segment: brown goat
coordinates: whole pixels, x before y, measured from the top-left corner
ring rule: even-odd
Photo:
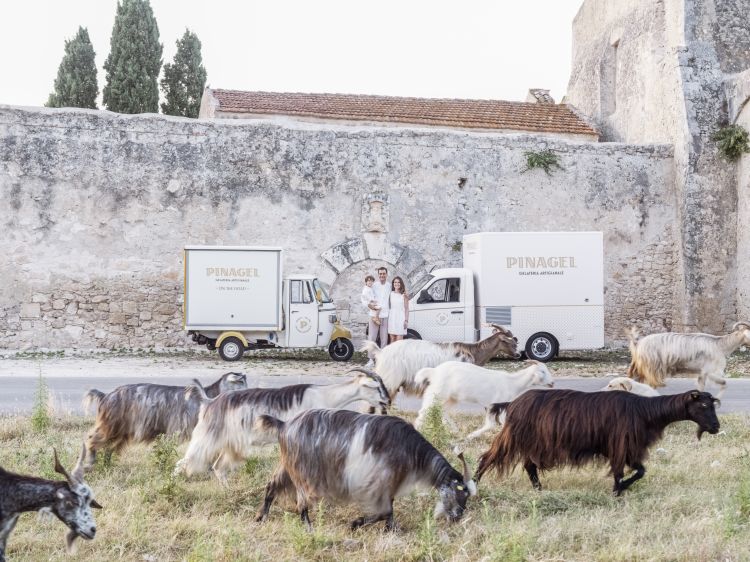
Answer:
[[[505,424],[493,441],[489,450],[481,456],[475,478],[477,482],[487,470],[493,467],[502,475],[510,472],[521,461],[535,489],[542,489],[537,472],[564,465],[578,467],[594,460],[609,460],[614,481],[613,493],[617,496],[645,474],[644,460],[648,457],[648,448],[661,437],[666,426],[676,421],[691,420],[698,424],[698,440],[704,432],[717,433],[720,426],[715,410],[716,399],[707,393],[694,391],[668,396],[646,397],[624,392],[596,392],[588,393],[570,390],[530,390],[510,403],[494,404],[490,410],[497,415],[506,410]],[[636,472],[631,476],[623,479],[626,464]]]

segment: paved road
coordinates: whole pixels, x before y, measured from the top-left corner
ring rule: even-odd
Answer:
[[[95,388],[107,392],[119,385],[144,381],[144,376],[128,376],[74,375],[67,374],[58,376],[52,375],[44,375],[56,412],[82,414],[81,399],[86,389]],[[0,414],[31,413],[38,380],[33,374],[13,375],[7,374],[0,376]],[[287,375],[282,374],[273,376],[255,375],[248,375],[248,386],[275,387],[301,383],[322,383],[339,382],[342,378],[321,375],[303,374]],[[750,412],[750,379],[729,379],[720,413],[738,412]],[[590,391],[597,390],[603,387],[610,378],[556,378],[556,388]],[[693,389],[695,384],[694,379],[671,379],[662,393],[666,394],[682,392]],[[181,377],[171,376],[149,376],[146,380],[151,383],[177,385],[185,384],[189,381]],[[419,409],[420,401],[415,398],[406,398],[400,394],[395,405],[401,409],[415,411]],[[458,409],[465,412],[481,413],[482,409],[472,405],[460,405]],[[214,381],[216,377],[198,377],[201,382],[208,384]]]

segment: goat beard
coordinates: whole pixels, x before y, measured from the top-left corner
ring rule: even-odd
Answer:
[[[66,535],[66,547],[69,554],[75,554],[76,548],[74,542],[79,535],[73,530],[69,530]]]

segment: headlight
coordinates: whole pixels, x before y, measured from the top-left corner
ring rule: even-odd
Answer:
[[[330,315],[329,316],[329,322],[332,323],[336,323],[338,319],[336,314],[332,314]]]

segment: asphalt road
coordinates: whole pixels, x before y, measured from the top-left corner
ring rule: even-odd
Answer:
[[[59,376],[44,376],[56,412],[82,414],[81,401],[84,393],[92,387],[107,392],[122,384],[145,382],[143,376],[105,376],[95,375],[73,376],[68,374]],[[33,408],[38,378],[30,374],[18,375],[0,375],[0,414],[29,414]],[[272,376],[248,375],[248,386],[269,387],[279,387],[291,384],[308,383],[328,383],[341,381],[340,377],[306,374],[285,375],[281,374]],[[719,413],[750,412],[750,379],[730,379]],[[611,377],[590,378],[557,378],[555,388],[589,391],[601,389]],[[668,379],[667,387],[661,390],[662,394],[680,393],[695,388],[695,379]],[[168,376],[148,376],[146,382],[173,385],[187,384],[189,380],[172,375]],[[395,405],[402,410],[415,411],[419,409],[420,400],[400,394]],[[482,413],[482,408],[474,405],[459,404],[457,410],[469,413]],[[198,377],[203,383],[210,384],[217,377]],[[707,391],[715,390],[712,386]]]

